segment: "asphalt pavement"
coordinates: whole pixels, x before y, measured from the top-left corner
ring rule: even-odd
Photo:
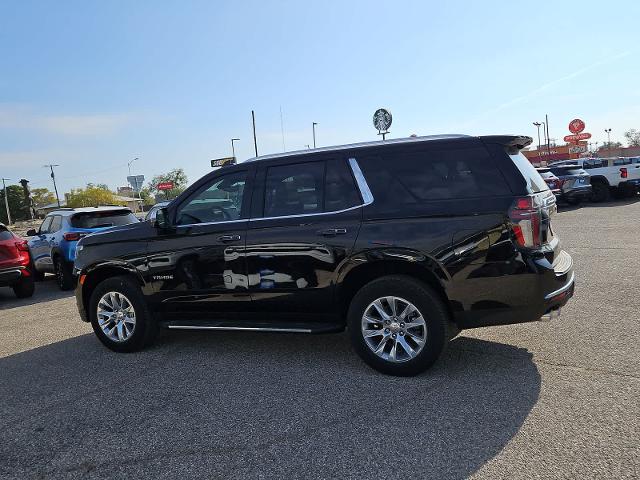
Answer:
[[[38,284],[34,298],[16,301],[9,289],[0,289],[0,478],[32,479],[121,478],[185,479],[196,478],[510,478],[640,478],[640,291],[640,200],[561,210],[553,224],[564,246],[574,258],[577,279],[576,295],[557,321],[463,331],[451,344],[443,358],[432,370],[411,379],[380,375],[363,364],[351,349],[346,335],[165,332],[152,348],[136,354],[115,354],[105,349],[79,319],[72,295],[58,291],[51,280]]]

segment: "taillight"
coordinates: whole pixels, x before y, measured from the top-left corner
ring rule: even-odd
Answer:
[[[517,198],[509,211],[509,217],[511,221],[512,230],[514,234],[517,245],[521,247],[530,248],[536,248],[541,246],[541,228],[542,214],[540,206],[537,203],[535,197],[531,196]]]
[[[621,169],[620,167],[620,172],[621,178],[628,178],[628,172],[626,167],[622,167]]]
[[[63,236],[64,240],[69,241],[76,241],[83,237],[85,235],[78,232],[65,232]]]
[[[27,241],[21,241],[15,243],[16,249],[18,253],[19,259],[19,264],[22,266],[28,266],[30,262],[29,250],[28,246]]]

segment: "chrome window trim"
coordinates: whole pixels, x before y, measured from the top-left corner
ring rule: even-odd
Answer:
[[[266,217],[258,217],[243,219],[214,222],[207,222],[201,223],[176,225],[176,228],[210,225],[227,224],[243,222],[250,222],[281,219],[302,218],[317,216],[330,215],[343,213],[361,208],[369,205],[373,203],[374,199],[373,195],[359,166],[355,158],[348,158],[349,164],[356,180],[356,183],[364,203],[355,206],[340,210],[327,212],[321,212],[302,214],[289,215]]]
[[[348,160],[360,191],[364,202],[363,206],[369,205],[373,203],[374,199],[373,195],[359,166],[355,158],[349,158]]]

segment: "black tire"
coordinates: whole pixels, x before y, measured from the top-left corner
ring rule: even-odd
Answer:
[[[449,314],[445,305],[439,296],[428,286],[408,276],[396,275],[379,278],[365,285],[356,293],[349,306],[347,322],[352,345],[361,358],[370,366],[383,373],[398,376],[412,376],[423,372],[433,365],[442,353],[449,339],[456,335],[457,329],[450,321]],[[420,312],[426,323],[426,343],[415,357],[401,362],[394,362],[380,358],[367,344],[362,331],[362,319],[366,310],[375,300],[387,296],[394,296],[402,298],[413,304]]]
[[[152,317],[138,283],[130,277],[124,276],[118,276],[106,279],[99,283],[94,290],[89,301],[88,310],[89,318],[95,334],[106,347],[117,352],[133,352],[138,351],[151,344],[155,339],[157,332],[157,324]],[[97,310],[100,299],[109,292],[116,292],[125,296],[131,304],[135,312],[135,326],[130,336],[125,340],[117,342],[109,338],[99,325]]]
[[[75,281],[72,270],[72,265],[67,262],[63,259],[59,257],[55,257],[53,262],[54,264],[54,272],[56,277],[56,281],[59,288],[63,291],[67,291],[73,289],[75,285]]]
[[[45,276],[45,274],[44,273],[37,270],[33,262],[33,260],[31,260],[29,265],[28,268],[35,282],[36,281],[43,281]]]
[[[608,185],[602,182],[596,182],[592,184],[592,201],[598,203],[603,202],[609,200],[610,196],[610,190]]]
[[[17,283],[12,286],[13,291],[17,298],[28,298],[33,296],[35,289],[35,285],[34,281],[32,277],[22,277]]]

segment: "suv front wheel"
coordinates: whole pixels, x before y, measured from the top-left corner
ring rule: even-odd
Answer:
[[[406,276],[386,276],[368,283],[358,291],[351,302],[348,313],[348,326],[353,347],[366,363],[382,373],[400,376],[411,376],[421,373],[434,364],[443,350],[449,338],[449,316],[446,308],[439,296],[428,285]]]
[[[88,309],[89,318],[96,336],[105,346],[114,351],[121,352],[132,352],[137,351],[150,344],[155,338],[157,327],[151,316],[139,286],[133,279],[125,276],[119,276],[105,279],[97,285],[90,298]]]

